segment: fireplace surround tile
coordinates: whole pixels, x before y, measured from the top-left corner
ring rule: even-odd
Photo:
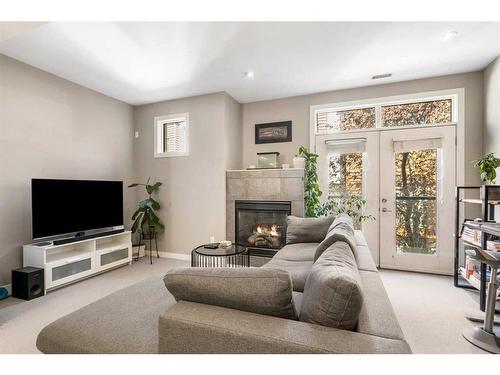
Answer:
[[[226,237],[234,242],[235,222],[235,200],[241,200],[285,201],[291,201],[291,214],[297,216],[304,216],[304,170],[291,168],[289,169],[257,170],[232,170],[226,172]]]
[[[281,190],[281,180],[278,176],[277,178],[255,178],[245,179],[246,191],[246,199],[255,200],[280,200]]]
[[[286,200],[295,201],[302,201],[304,194],[304,189],[303,184],[298,184],[296,178],[280,178],[280,196],[284,196],[289,198]]]

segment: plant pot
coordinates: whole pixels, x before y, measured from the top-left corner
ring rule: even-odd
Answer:
[[[298,168],[305,169],[305,158],[301,157],[294,157],[293,160],[293,166],[294,168]]]
[[[488,190],[488,200],[500,200],[500,187],[489,187]],[[499,185],[485,183],[482,187],[481,190],[480,199],[485,199],[485,191],[488,186],[497,186]]]

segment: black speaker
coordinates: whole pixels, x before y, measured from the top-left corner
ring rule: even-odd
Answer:
[[[12,271],[12,296],[19,299],[30,300],[44,295],[44,268],[26,267]]]

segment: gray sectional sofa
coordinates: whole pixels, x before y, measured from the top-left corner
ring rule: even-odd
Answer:
[[[306,219],[289,218],[289,243],[263,267],[246,269],[175,269],[168,272],[164,279],[152,278],[110,295],[56,321],[43,329],[37,338],[37,346],[43,353],[412,353],[406,342],[367,245],[361,232],[348,230],[343,220],[324,222],[318,233],[313,233],[321,226],[307,227]],[[303,240],[310,241],[322,237],[318,242],[294,242]]]

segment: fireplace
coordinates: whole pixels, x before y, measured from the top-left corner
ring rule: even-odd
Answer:
[[[249,247],[251,255],[272,256],[286,244],[286,218],[291,212],[291,202],[287,201],[265,201],[235,200],[235,239],[238,244]]]

